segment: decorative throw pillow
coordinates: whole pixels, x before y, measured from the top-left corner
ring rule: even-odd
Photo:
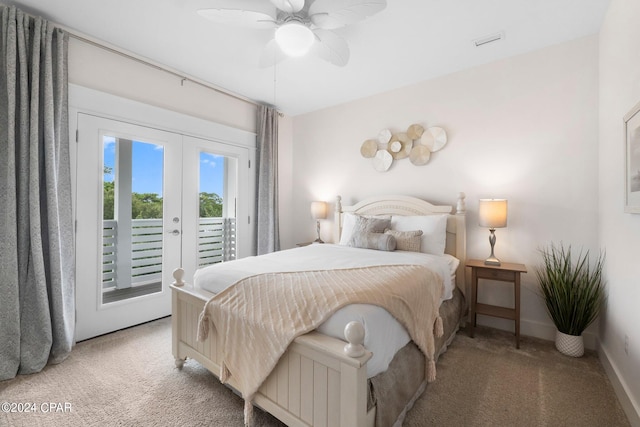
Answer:
[[[355,236],[365,233],[383,233],[386,229],[390,228],[391,219],[386,219],[371,217],[360,216],[356,216],[356,220],[352,230],[351,236],[347,244],[349,246],[356,246],[352,243]]]
[[[423,230],[403,231],[391,230],[387,230],[384,234],[390,234],[395,238],[396,242],[396,249],[400,250],[416,252],[420,252],[421,246],[421,237],[423,233]]]
[[[353,233],[350,243],[350,246],[359,248],[380,250],[383,251],[394,251],[396,248],[396,240],[391,234],[368,232],[362,232],[358,233]]]
[[[341,235],[339,244],[344,245],[348,245],[354,230],[354,227],[358,218],[371,218],[385,220],[391,220],[391,215],[362,215],[351,213],[344,213],[342,217],[342,224]],[[384,229],[380,231],[381,233]]]

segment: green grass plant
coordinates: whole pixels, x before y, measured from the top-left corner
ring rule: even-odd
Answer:
[[[547,310],[557,328],[561,332],[569,335],[580,336],[585,329],[596,319],[603,305],[604,293],[604,284],[602,273],[605,256],[601,252],[593,266],[589,261],[589,251],[579,253],[574,264],[571,247],[565,248],[562,244],[558,246],[551,244],[550,246],[541,250],[543,265],[535,269]]]

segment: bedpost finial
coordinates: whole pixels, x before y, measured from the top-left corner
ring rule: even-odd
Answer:
[[[336,196],[335,210],[336,212],[340,212],[342,210],[341,203],[341,196],[339,195]]]
[[[456,214],[464,214],[466,211],[466,207],[465,200],[466,196],[464,192],[459,192],[458,196]]]
[[[173,285],[178,286],[182,286],[186,283],[183,281],[184,273],[184,269],[182,268],[178,268],[174,269],[173,274],[174,280]]]
[[[365,349],[363,345],[364,341],[365,331],[364,326],[359,321],[350,321],[345,327],[344,333],[345,337],[348,342],[344,347],[344,353],[350,357],[356,358],[365,355]]]

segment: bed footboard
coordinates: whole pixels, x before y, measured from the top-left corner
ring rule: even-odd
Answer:
[[[363,356],[351,357],[344,353],[358,354],[357,331],[345,347],[345,342],[316,332],[311,332],[295,339],[255,397],[254,403],[290,426],[320,426],[373,427],[375,417],[375,407],[367,411],[367,387],[366,364],[372,354],[365,350]],[[192,358],[204,366],[215,375],[219,376],[222,351],[217,342],[217,332],[213,324],[209,325],[208,338],[203,342],[196,341],[198,317],[208,298],[190,285],[181,284],[181,277],[172,287],[172,349],[177,368],[181,368],[186,358]],[[234,377],[230,377],[229,385],[235,388]]]

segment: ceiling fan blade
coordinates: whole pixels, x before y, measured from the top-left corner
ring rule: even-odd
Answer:
[[[328,29],[334,29],[360,21],[381,11],[386,8],[386,0],[317,0],[309,7],[309,15],[312,23],[319,28]]]
[[[263,51],[260,57],[259,62],[259,66],[263,68],[267,68],[273,66],[288,57],[281,51],[274,38],[272,40],[268,42]]]
[[[262,0],[214,0],[210,2],[211,7],[206,9],[201,9],[197,11],[199,15],[216,23],[254,28],[274,28],[276,25],[277,13],[277,9],[271,4]]]
[[[316,42],[312,47],[310,53],[337,66],[344,66],[348,63],[350,54],[349,48],[345,40],[333,32],[328,30],[320,29],[314,29],[313,31],[316,37]]]
[[[305,0],[270,0],[273,5],[279,9],[287,13],[294,13],[298,12],[303,9]]]

